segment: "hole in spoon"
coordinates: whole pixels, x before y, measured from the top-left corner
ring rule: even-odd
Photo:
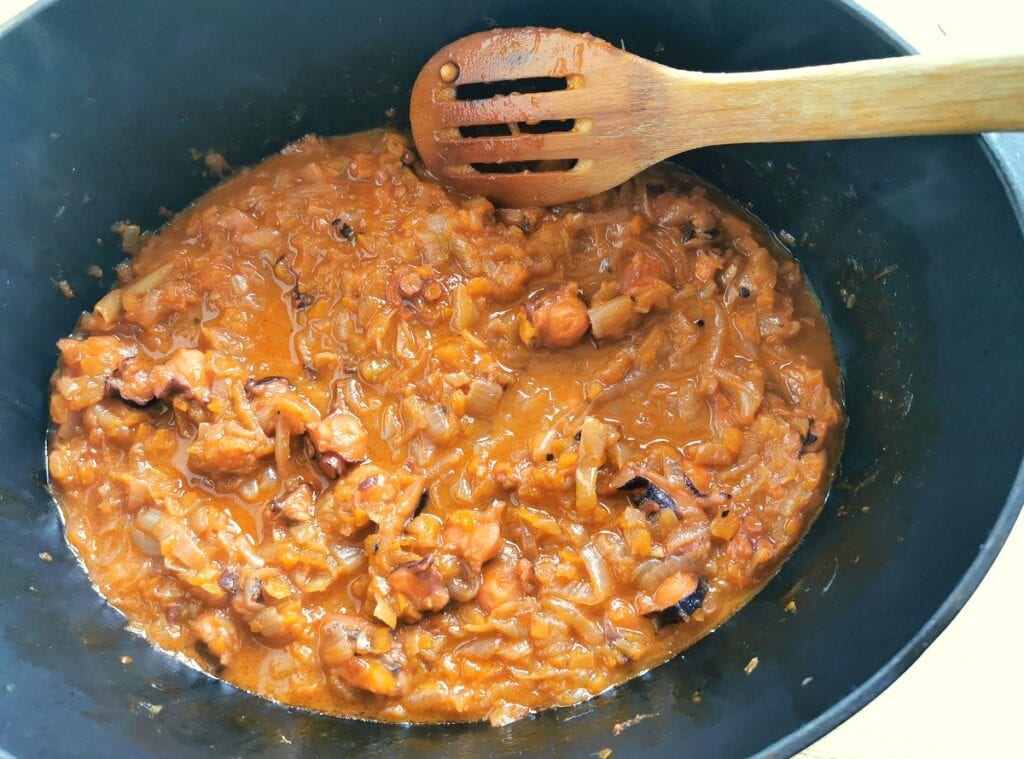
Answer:
[[[564,120],[546,120],[531,124],[524,122],[518,122],[518,130],[523,133],[538,134],[560,132],[571,132],[575,125],[575,119],[566,119]]]
[[[498,96],[509,95],[514,93],[527,94],[563,90],[568,89],[568,79],[564,77],[534,77],[511,80],[507,80],[492,82],[482,82],[460,85],[456,86],[456,100],[485,100]]]
[[[459,134],[464,138],[473,138],[511,136],[518,133],[527,134],[540,134],[572,131],[575,125],[575,119],[566,119],[564,120],[546,120],[535,123],[520,122],[513,124],[468,125],[459,127]]]
[[[545,160],[513,161],[502,163],[471,163],[472,168],[483,174],[507,174],[536,173],[545,173],[569,171],[577,165],[579,159],[559,159],[557,160]]]
[[[504,136],[510,136],[514,133],[508,124],[490,124],[488,125],[472,125],[459,127],[458,131],[463,138],[499,137]]]

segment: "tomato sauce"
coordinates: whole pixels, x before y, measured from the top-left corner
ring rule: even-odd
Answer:
[[[310,137],[221,184],[150,237],[119,270],[119,282],[60,344],[61,361],[52,383],[49,470],[70,540],[99,590],[151,641],[233,684],[288,704],[340,714],[394,721],[489,720],[501,725],[543,708],[579,702],[671,657],[721,623],[758,589],[796,545],[821,507],[839,450],[844,426],[838,367],[826,322],[794,259],[739,208],[676,167],[659,166],[598,197],[555,208],[504,209],[448,191],[427,174],[400,133],[377,131],[341,138]]]

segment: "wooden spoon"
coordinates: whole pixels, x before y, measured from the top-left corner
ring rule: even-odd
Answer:
[[[684,151],[710,145],[992,131],[1024,129],[1024,56],[947,59],[914,56],[754,73],[720,74],[676,70],[636,56],[594,37],[558,29],[514,28],[471,34],[441,49],[421,71],[412,90],[411,117],[414,140],[427,168],[442,181],[470,195],[482,195],[502,204],[521,207],[573,201],[609,189],[658,161]],[[481,83],[503,83],[510,94],[480,97]]]

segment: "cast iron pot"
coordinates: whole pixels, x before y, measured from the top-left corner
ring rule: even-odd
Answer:
[[[193,2],[62,0],[34,8],[0,38],[0,431],[0,747],[15,755],[183,756],[364,754],[482,757],[517,754],[589,755],[608,746],[619,756],[774,756],[794,753],[863,706],[911,663],[963,605],[1000,547],[1022,502],[1024,430],[1024,242],[1006,164],[1024,140],[968,137],[756,146],[699,151],[678,159],[749,207],[794,246],[831,319],[846,382],[850,426],[839,479],[820,519],[788,565],[746,609],[685,655],[591,702],[497,729],[477,725],[403,726],[362,723],[290,710],[229,687],[159,652],[125,629],[123,618],[100,599],[64,543],[57,511],[44,485],[48,379],[56,361],[55,343],[111,284],[110,267],[122,258],[109,225],[126,218],[156,229],[161,206],[179,210],[213,184],[189,150],[219,149],[236,167],[257,161],[306,133],[341,134],[404,119],[409,88],[421,64],[443,43],[489,26],[537,24],[591,32],[666,64],[699,70],[738,71],[827,63],[897,54],[906,48],[853,7],[825,0],[618,0],[485,0],[481,2]],[[653,715],[615,737],[612,726],[639,714]],[[63,277],[75,290],[70,301],[52,284]],[[100,282],[85,273],[93,262],[108,272]],[[761,663],[749,676],[743,668],[756,655]]]

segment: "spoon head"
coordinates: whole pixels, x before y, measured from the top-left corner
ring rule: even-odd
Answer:
[[[623,99],[629,94],[631,63],[642,60],[593,37],[557,29],[516,28],[492,30],[464,37],[439,50],[422,69],[413,87],[410,111],[414,141],[426,166],[441,181],[469,195],[483,195],[503,205],[524,207],[569,202],[600,192],[621,183],[649,164],[637,160],[639,136],[627,125],[632,111]]]

